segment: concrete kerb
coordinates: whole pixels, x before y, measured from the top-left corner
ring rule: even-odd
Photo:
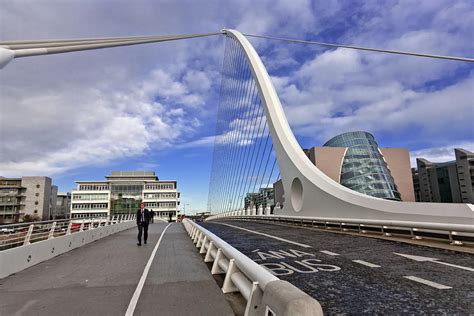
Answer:
[[[0,251],[0,279],[1,279],[59,255],[112,234],[134,227],[137,224],[132,220],[113,225],[103,226],[93,229],[81,231],[75,233],[37,242],[27,245]]]
[[[308,315],[323,315],[322,309],[319,303],[313,298],[288,282],[280,280],[262,267],[215,235],[194,223],[186,219],[183,223],[190,237],[194,242],[200,254],[205,254],[205,262],[213,262],[211,274],[226,274],[222,289],[224,293],[239,291],[247,301],[245,315],[299,315],[303,316]]]

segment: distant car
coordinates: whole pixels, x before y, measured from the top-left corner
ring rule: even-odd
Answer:
[[[0,231],[3,233],[15,233],[15,229],[13,228],[2,228]]]

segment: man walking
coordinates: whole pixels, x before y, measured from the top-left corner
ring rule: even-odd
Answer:
[[[150,218],[150,214],[147,208],[146,210],[145,207],[144,203],[140,203],[140,209],[137,210],[136,221],[137,219],[138,235],[138,241],[137,245],[141,247],[142,233],[143,231],[143,236],[144,244],[148,243],[147,242],[148,232],[148,226]]]

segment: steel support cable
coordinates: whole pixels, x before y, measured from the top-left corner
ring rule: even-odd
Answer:
[[[233,42],[233,53],[231,57],[231,62],[229,72],[230,84],[228,88],[230,92],[226,98],[224,98],[225,102],[220,106],[224,106],[225,112],[225,119],[222,120],[222,133],[224,133],[223,143],[221,147],[222,149],[222,159],[219,168],[223,174],[219,177],[221,181],[219,197],[220,202],[219,206],[219,210],[223,210],[225,194],[227,174],[228,169],[227,167],[229,156],[229,150],[228,149],[232,135],[228,130],[232,116],[233,109],[235,105],[234,101],[238,92],[238,80],[236,80],[239,76],[241,70],[237,69],[239,54],[239,49],[235,42]]]
[[[247,69],[248,76],[245,79],[247,83],[246,87],[247,91],[245,98],[242,99],[243,103],[243,109],[244,109],[242,117],[240,118],[241,124],[244,124],[239,126],[239,130],[241,130],[241,141],[235,144],[239,150],[238,153],[236,168],[232,176],[236,182],[229,193],[232,201],[231,208],[234,206],[235,197],[235,193],[237,189],[242,181],[242,177],[240,172],[243,158],[242,157],[244,150],[242,149],[245,145],[244,143],[248,137],[248,128],[245,124],[247,121],[246,117],[249,112],[245,109],[247,108],[247,104],[251,104],[251,101],[255,92],[255,86],[253,83],[253,78],[249,68],[244,57],[243,62],[243,66]],[[245,57],[242,52],[241,51],[242,56]]]
[[[226,171],[223,183],[222,209],[226,211],[230,202],[228,200],[229,196],[229,192],[234,184],[234,179],[232,178],[233,170],[235,167],[235,157],[234,153],[236,149],[236,143],[238,142],[240,135],[238,132],[239,126],[239,122],[237,119],[237,124],[232,131],[230,124],[228,126],[230,138],[228,142],[230,147],[226,152],[226,158],[228,162],[225,166],[224,170]],[[236,117],[239,118],[240,114],[243,110],[238,108],[241,100],[241,90],[245,87],[246,81],[242,80],[248,72],[243,63],[244,57],[241,52],[239,47],[235,41],[233,41],[236,46],[236,51],[237,53],[235,58],[236,64],[235,68],[239,67],[239,71],[236,72],[236,76],[233,81],[238,85],[238,89],[236,89],[234,96],[231,101],[238,110],[238,111],[231,113],[229,123],[233,121]]]
[[[251,122],[256,116],[258,112],[258,108],[255,104],[255,91],[256,87],[252,80],[249,80],[250,83],[252,83],[252,87],[249,102],[252,106],[245,116],[242,122],[246,123],[243,135],[243,141],[246,142],[250,138],[250,134],[251,128],[249,127]],[[240,151],[238,168],[237,169],[237,175],[239,178],[239,182],[237,187],[234,192],[240,192],[240,188],[244,180],[243,176],[244,160],[246,159],[248,150],[251,146],[244,143],[240,145],[241,150]]]
[[[237,132],[233,131],[230,124],[234,119],[240,115],[240,111],[232,112],[231,110],[229,122],[225,126],[228,130],[229,139],[227,140],[228,148],[225,153],[226,158],[226,162],[224,166],[225,174],[223,180],[221,199],[221,207],[223,211],[226,211],[228,206],[228,196],[233,184],[232,173],[231,175],[234,159],[235,143],[239,136]],[[237,110],[240,104],[239,100],[240,93],[246,83],[241,80],[246,71],[245,67],[242,66],[243,57],[239,47],[235,41],[234,42],[236,49],[235,63],[233,68],[235,75],[233,82],[235,87],[233,96],[228,101],[234,105]]]
[[[266,156],[265,154],[267,150],[267,147],[268,141],[270,137],[270,131],[268,130],[266,138],[264,147],[264,151],[262,153],[262,158],[260,161],[258,169],[256,179],[255,177],[255,182],[253,186],[253,191],[255,191],[255,186],[256,188],[257,184],[259,178],[260,172],[265,155]],[[263,172],[262,178],[262,180],[265,174],[266,170],[265,168]],[[271,153],[271,148],[269,153],[270,155]],[[268,129],[267,123],[266,125],[267,129]],[[261,186],[261,184],[259,187],[260,190]]]
[[[243,196],[242,197],[245,195],[245,191],[246,183],[245,186],[243,186],[239,187],[239,191],[238,192],[239,196]],[[250,178],[250,182],[252,179],[253,178]],[[243,189],[243,193],[242,191]]]
[[[249,136],[248,119],[247,121],[248,113],[254,113],[254,109],[250,107],[250,112],[247,110],[245,110],[241,119],[242,125],[239,127],[241,131],[240,134],[241,136],[238,142],[235,144],[239,150],[238,151],[238,156],[236,166],[233,176],[234,177],[236,186],[233,187],[228,193],[228,198],[232,200],[230,207],[232,207],[234,197],[234,193],[236,189],[242,181],[241,173],[242,163],[245,151],[248,146],[245,145],[246,140]],[[254,91],[249,89],[251,93],[246,100],[253,95]],[[252,83],[249,79],[248,83]]]
[[[263,182],[265,178],[266,171],[268,166],[268,161],[269,163],[272,152],[273,148],[273,144],[272,142],[271,149],[267,158],[264,170],[265,170],[263,176],[262,174],[262,179],[260,184],[260,188],[263,184]],[[268,185],[267,186],[268,188]]]
[[[234,144],[236,151],[234,162],[235,164],[234,168],[231,174],[231,178],[233,181],[233,185],[230,189],[229,194],[231,202],[230,208],[232,208],[234,204],[235,194],[236,189],[239,185],[241,178],[239,172],[240,163],[243,150],[242,149],[242,143],[245,142],[245,120],[246,110],[248,102],[251,96],[254,92],[254,85],[252,85],[252,76],[249,68],[244,66],[246,68],[245,85],[245,91],[244,96],[240,101],[242,109],[238,116],[239,118],[239,124],[237,127],[240,136]],[[245,58],[242,62],[245,63]]]
[[[98,49],[126,46],[159,42],[187,39],[189,39],[210,36],[223,34],[220,32],[216,33],[195,34],[187,35],[161,36],[148,39],[125,40],[121,41],[103,42],[95,42],[90,44],[70,45],[55,47],[42,47],[22,49],[13,50],[15,58],[62,53]]]
[[[255,171],[258,161],[260,157],[259,155],[263,139],[259,134],[260,134],[260,129],[263,122],[263,129],[262,133],[264,132],[266,127],[267,127],[266,120],[263,120],[264,115],[262,115],[260,124],[259,129],[257,134],[258,140],[258,148],[255,157],[253,165],[251,174],[249,178],[249,186],[246,192],[250,192],[255,193],[255,184],[252,188],[252,182],[254,182],[254,178]],[[258,172],[257,174],[257,178],[255,180],[257,180],[258,176]],[[256,143],[257,145],[257,140]]]
[[[257,134],[254,139],[259,138],[259,143],[258,141],[259,147],[259,148],[256,156],[255,153],[255,149],[257,146],[257,141],[255,141],[255,145],[252,151],[252,157],[249,172],[251,168],[252,170],[252,174],[248,173],[247,178],[250,174],[249,181],[249,186],[247,190],[248,191],[250,191],[253,176],[254,176],[256,164],[257,164],[258,154],[260,151],[261,142],[262,138],[260,137],[259,137],[261,128],[262,128],[262,124],[263,122],[263,127],[265,131],[266,122],[267,121],[262,118],[265,116],[263,112],[263,108],[260,101],[260,107],[262,107],[262,113],[260,116],[260,120],[258,124],[258,129]],[[255,156],[255,160],[254,157],[254,155]]]
[[[244,56],[242,51],[240,49],[239,51],[242,56],[242,61],[241,65],[244,67],[248,65],[246,65],[245,60],[245,56]],[[245,128],[243,134],[244,138],[247,138],[247,128]],[[251,76],[250,71],[251,70],[247,67],[246,68],[247,72],[245,73],[248,73],[249,77]],[[244,123],[247,121],[244,119],[242,119],[241,122]],[[226,194],[226,198],[228,198],[227,194],[228,196],[229,191],[227,191]],[[241,148],[242,147],[238,145],[240,144],[235,144],[239,147],[237,148]],[[251,81],[247,81],[248,84]],[[231,39],[229,40],[233,40],[233,41],[235,40]],[[240,153],[239,158],[241,155]]]
[[[386,53],[390,54],[405,55],[410,56],[431,58],[449,60],[470,62],[474,62],[474,58],[462,57],[451,56],[420,53],[404,51],[383,49],[373,48],[351,45],[337,44],[312,41],[294,39],[275,37],[259,35],[249,34],[244,34],[244,36],[258,38],[274,40],[290,42],[295,43],[310,44],[330,47],[334,47],[352,49],[366,51]]]
[[[257,157],[255,157],[255,163],[253,162],[254,160],[254,158],[256,143],[255,141],[255,146],[253,146],[251,159],[250,161],[249,172],[247,175],[247,179],[249,183],[249,186],[247,190],[248,191],[250,190],[250,186],[252,181],[253,174],[253,170],[252,173],[252,174],[250,177],[250,169],[252,169],[252,165],[254,165],[255,167]],[[258,135],[262,126],[262,122],[264,122],[263,118],[264,116],[263,109],[263,107],[259,101],[260,107],[262,110],[260,116],[260,120],[258,125],[258,129],[257,136],[258,138]],[[254,139],[254,135],[253,134],[252,139]],[[244,187],[247,188],[247,185]]]
[[[216,122],[215,133],[213,153],[212,161],[211,166],[212,166],[210,180],[209,178],[208,197],[208,207],[207,211],[211,210],[208,208],[212,208],[214,196],[216,177],[215,179],[216,168],[214,168],[216,161],[217,156],[216,155],[216,150],[218,149],[216,145],[217,140],[219,117],[221,110],[220,105],[217,110],[216,117]],[[224,50],[224,56],[222,61],[221,74],[221,81],[218,104],[222,103],[221,102],[222,95],[223,83],[225,79],[224,73],[225,65],[228,60],[227,55],[229,50],[229,46],[226,40]]]
[[[128,40],[148,38],[156,37],[173,36],[178,36],[176,35],[140,35],[136,36],[112,37],[102,37],[71,39],[59,39],[37,40],[22,40],[4,41],[0,41],[0,45],[15,45],[24,44],[57,43],[67,43],[81,41],[97,41],[120,40]],[[217,32],[215,33],[202,33],[205,34],[225,34],[225,32]],[[187,35],[193,35],[192,33]]]
[[[275,157],[272,168],[271,172],[268,179],[267,186],[267,188],[271,180],[272,174],[273,176],[274,168],[275,166],[277,161],[276,157]]]
[[[253,157],[250,153],[254,151],[255,145],[256,144],[252,143],[246,147],[245,162],[243,166],[242,175],[246,175],[243,178],[242,187],[243,191],[239,190],[239,196],[245,194],[245,190],[248,181],[248,177],[250,170]],[[256,110],[253,117],[248,122],[249,125],[252,125],[249,131],[249,133],[251,129],[251,136],[247,139],[254,140],[255,132],[257,125],[256,123],[259,116],[260,118],[262,114],[262,108],[259,101],[258,97],[258,93],[256,93],[255,98],[257,102],[255,102],[255,108]]]
[[[219,209],[219,197],[221,193],[221,187],[217,183],[221,177],[220,173],[222,164],[222,154],[224,151],[222,147],[225,146],[223,131],[224,122],[227,110],[226,105],[227,99],[228,82],[231,81],[233,68],[231,66],[234,61],[233,56],[235,52],[235,46],[228,42],[226,42],[226,46],[229,43],[227,54],[224,59],[226,59],[222,73],[224,77],[223,81],[221,85],[221,90],[219,106],[219,115],[216,124],[216,135],[214,153],[215,164],[213,165],[215,189],[212,193],[213,195],[213,206],[217,212]],[[221,137],[218,141],[217,137]]]
[[[38,41],[34,43],[20,43],[4,44],[4,42],[0,42],[0,47],[7,49],[14,50],[24,49],[43,48],[61,47],[70,46],[76,46],[80,45],[106,43],[129,42],[134,42],[142,40],[163,39],[163,36],[143,36],[141,37],[128,38],[110,39],[84,39],[74,40],[52,41]]]
[[[253,94],[251,99],[252,109],[251,114],[250,112],[245,121],[247,124],[245,135],[245,140],[251,139],[254,133],[255,126],[251,125],[258,115],[260,107],[258,105],[257,98],[258,94],[255,90],[255,85],[252,80],[253,86],[253,91],[252,89]],[[237,191],[240,197],[240,189],[244,184],[246,180],[242,175],[246,174],[246,170],[248,163],[249,155],[252,145],[247,143],[245,146],[242,146],[243,150],[243,156],[241,160],[241,164],[239,166],[239,173],[241,177],[241,180],[239,184],[239,189],[238,187]]]

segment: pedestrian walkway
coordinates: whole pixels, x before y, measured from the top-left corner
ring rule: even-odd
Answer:
[[[146,265],[161,234],[167,225],[166,223],[150,224],[149,230],[148,245],[136,246],[137,229],[131,229],[107,237],[49,260],[1,280],[0,281],[0,315],[124,315],[129,305]],[[146,280],[138,300],[134,315],[211,315],[233,315],[231,308],[203,262],[181,224],[173,223],[166,231],[152,263]]]

